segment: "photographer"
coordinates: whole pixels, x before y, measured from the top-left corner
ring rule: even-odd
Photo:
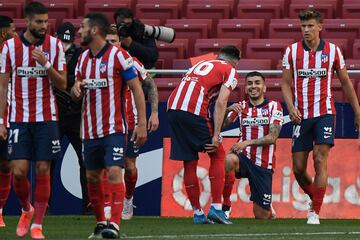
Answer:
[[[66,136],[76,152],[80,169],[80,181],[82,192],[82,210],[84,214],[88,212],[88,198],[87,189],[86,174],[82,156],[82,143],[80,137],[80,132],[81,112],[82,102],[74,102],[70,95],[70,91],[75,81],[75,70],[78,58],[82,52],[82,48],[74,43],[76,33],[73,24],[69,22],[65,22],[60,25],[56,34],[57,38],[63,43],[67,67],[67,82],[66,91],[63,91],[56,88],[54,90],[59,111],[59,116],[60,138],[61,139]]]
[[[143,23],[139,20],[134,18],[132,11],[128,8],[119,8],[114,14],[114,19],[116,23],[118,30],[119,37],[121,38],[121,46],[126,50],[133,56],[138,58],[142,62],[146,69],[150,69],[153,68],[158,58],[158,48],[157,50],[155,39],[144,35],[145,27]]]

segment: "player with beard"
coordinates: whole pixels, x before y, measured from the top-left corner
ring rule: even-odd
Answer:
[[[283,121],[283,114],[281,104],[276,101],[268,100],[265,96],[266,89],[264,76],[260,73],[255,71],[247,74],[245,78],[245,91],[250,100],[238,103],[231,106],[227,109],[228,114],[223,126],[225,127],[239,118],[240,126],[240,136],[239,141],[232,146],[231,152],[226,155],[225,162],[225,167],[226,171],[223,195],[224,200],[223,205],[223,210],[227,211],[230,207],[230,197],[235,178],[248,178],[250,186],[251,195],[250,200],[254,202],[253,207],[253,212],[256,219],[268,219],[272,217],[271,207],[272,197],[272,176],[275,165],[275,142],[279,135]]]
[[[0,228],[6,226],[2,215],[3,207],[8,197],[11,187],[11,176],[10,165],[8,161],[7,154],[7,140],[1,140],[0,143]],[[0,47],[3,42],[9,39],[14,37],[16,33],[15,30],[15,26],[12,19],[6,16],[0,16]],[[8,128],[8,118],[7,120],[8,112],[6,108],[4,116],[4,123]],[[1,52],[0,54],[0,63],[1,61]]]
[[[137,148],[145,143],[147,135],[146,130],[145,98],[136,71],[133,66],[133,60],[129,54],[121,48],[113,46],[106,42],[105,38],[108,32],[109,24],[107,18],[101,13],[91,13],[86,15],[80,26],[81,44],[89,48],[79,56],[76,74],[76,81],[72,89],[72,96],[76,99],[83,99],[83,107],[81,131],[83,142],[83,153],[87,175],[89,199],[96,217],[97,224],[90,238],[119,238],[119,227],[125,192],[122,170],[126,145],[127,126],[124,111],[124,89],[127,84],[133,93],[138,114],[138,126],[134,131],[133,140]],[[106,168],[110,190],[111,216],[108,226],[104,212],[104,194],[102,182],[102,170]]]
[[[58,129],[58,113],[52,86],[62,89],[66,88],[66,67],[63,46],[59,40],[46,34],[48,23],[48,10],[42,3],[32,2],[25,7],[24,13],[27,24],[27,30],[20,35],[6,41],[2,46],[1,51],[2,57],[1,61],[0,90],[0,138],[4,141],[7,137],[7,130],[3,121],[10,75],[11,77],[11,95],[9,113],[9,119],[8,156],[12,166],[14,191],[20,202],[22,213],[16,231],[17,237],[24,237],[28,232],[33,215],[35,214],[33,223],[31,227],[31,238],[36,239],[44,239],[42,232],[42,224],[50,194],[50,162],[57,159],[61,150]],[[36,185],[34,195],[34,208],[30,201],[30,184],[28,180],[28,172],[31,161],[36,161],[35,173],[36,177]]]

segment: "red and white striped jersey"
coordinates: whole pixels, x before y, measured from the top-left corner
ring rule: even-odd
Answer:
[[[283,59],[283,67],[286,69],[292,69],[294,82],[295,92],[294,105],[301,113],[304,119],[312,118],[328,114],[336,114],[334,103],[332,96],[331,89],[332,76],[334,75],[334,70],[340,70],[344,68],[345,64],[343,56],[339,47],[334,44],[321,39],[317,51],[311,51],[303,41],[298,42],[291,45],[286,49]]]
[[[237,86],[237,74],[235,69],[228,63],[222,60],[209,60],[207,61],[202,61],[192,67],[186,74],[178,86],[174,89],[169,98],[168,101],[167,109],[186,111],[205,118],[209,117],[208,109],[210,104],[216,101],[220,91],[221,86],[223,85],[231,91]]]
[[[126,81],[138,77],[133,67],[133,59],[126,51],[121,48],[106,44],[102,50],[96,56],[92,56],[90,49],[83,52],[79,57],[76,69],[76,80],[85,82],[86,84],[83,102],[83,108],[81,128],[81,134],[83,139],[97,139],[115,133],[127,133],[127,129],[124,110],[125,104],[124,95],[125,93]]]
[[[240,102],[244,108],[241,113],[237,113],[233,111],[228,114],[228,116],[234,123],[239,117],[240,127],[240,137],[239,141],[258,139],[263,137],[269,134],[269,128],[271,124],[276,124],[281,126],[283,123],[283,113],[281,105],[279,102],[265,99],[265,100],[261,105],[254,106],[248,101],[244,101]],[[263,168],[270,169],[274,169],[276,164],[275,151],[276,147],[274,143],[273,145],[253,146],[248,146],[241,152],[255,164]]]
[[[128,125],[128,129],[130,130],[134,130],[135,126],[138,122],[138,115],[135,103],[134,96],[132,92],[128,86],[126,94],[126,120]],[[143,82],[148,76],[149,75],[144,66],[136,57],[133,57],[134,62],[134,66],[137,72],[140,82],[143,83]]]
[[[65,57],[62,43],[57,39],[49,35],[46,36],[35,44],[30,44],[22,34],[4,42],[1,51],[2,55],[1,68],[1,73],[11,73],[11,94],[9,114],[9,122],[31,122],[54,121],[58,120],[57,106],[55,101],[55,97],[53,93],[53,85],[48,76],[47,70],[32,58],[32,52],[35,48],[39,48],[52,65],[58,71],[66,71],[66,66]]]

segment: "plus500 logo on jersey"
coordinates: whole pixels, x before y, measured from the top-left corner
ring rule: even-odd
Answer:
[[[46,69],[41,67],[19,67],[16,69],[16,73],[18,77],[46,77],[48,74]]]
[[[266,117],[257,117],[253,118],[244,118],[242,121],[242,125],[245,126],[255,126],[268,125],[269,123],[269,119]]]
[[[83,81],[86,85],[84,86],[85,88],[90,90],[93,89],[97,89],[107,87],[107,80],[104,78],[100,78],[102,79],[84,79]]]
[[[326,68],[315,68],[313,69],[299,69],[298,71],[298,75],[299,77],[308,78],[325,77],[327,73]]]

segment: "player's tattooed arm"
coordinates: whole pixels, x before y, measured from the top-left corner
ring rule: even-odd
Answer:
[[[265,136],[261,138],[248,141],[251,143],[248,145],[268,145],[275,144],[276,140],[277,139],[279,135],[281,130],[281,126],[277,124],[270,124],[269,129],[269,133]]]
[[[144,81],[145,88],[148,89],[148,98],[151,105],[151,113],[150,117],[148,121],[148,127],[147,127],[150,132],[153,132],[157,130],[159,126],[158,109],[158,94],[157,87],[155,83],[153,78],[149,77],[147,77]]]

